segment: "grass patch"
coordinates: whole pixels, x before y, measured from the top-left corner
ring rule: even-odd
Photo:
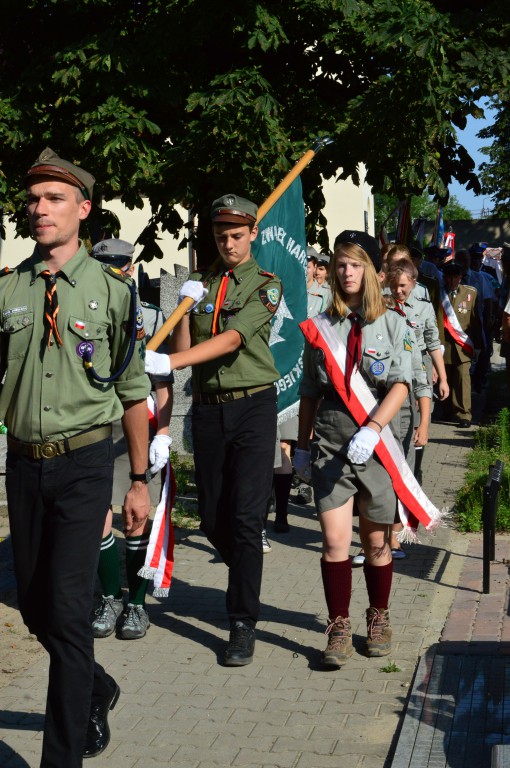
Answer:
[[[386,674],[399,672],[401,671],[394,661],[390,661],[386,666],[380,668],[379,671],[383,673],[388,673]]]
[[[194,471],[194,465],[191,457],[181,456],[175,451],[171,451],[170,456],[171,464],[173,469],[176,485],[176,494],[183,495],[187,493],[193,481]]]
[[[481,427],[475,435],[475,445],[468,455],[467,463],[468,467],[464,484],[457,494],[455,508],[455,519],[459,530],[466,532],[476,532],[482,530],[483,491],[489,477],[490,466],[495,464],[496,460],[500,460],[504,463],[502,481],[499,493],[496,526],[497,532],[510,532],[510,412],[509,408],[503,408],[498,414],[494,422],[486,426]]]
[[[187,494],[191,493],[195,490],[194,479],[194,466],[192,458],[188,456],[180,456],[176,451],[171,451],[170,457],[176,484],[176,495],[181,498],[174,503],[172,511],[172,520],[173,524],[176,528],[187,529],[194,529],[198,528],[200,521],[195,497],[186,498]]]

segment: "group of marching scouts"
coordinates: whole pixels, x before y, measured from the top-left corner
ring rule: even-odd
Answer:
[[[346,230],[336,238],[329,266],[330,307],[319,307],[322,292],[310,266],[308,285],[308,320],[300,326],[305,336],[304,371],[301,392],[298,441],[293,464],[298,477],[311,482],[323,537],[321,569],[329,620],[327,646],[321,657],[324,667],[340,667],[353,653],[349,608],[353,565],[363,565],[368,597],[366,654],[377,657],[390,654],[392,633],[388,608],[394,560],[407,557],[400,543],[413,540],[418,522],[430,530],[438,524],[441,515],[421,490],[421,464],[434,400],[440,401],[441,419],[464,429],[472,426],[471,390],[482,391],[489,370],[493,339],[501,324],[501,304],[505,280],[501,253],[481,243],[454,255],[447,249],[431,247],[424,250],[393,243],[380,248],[376,240],[362,231]],[[350,555],[353,516],[358,516],[362,552],[352,559]],[[324,257],[309,248],[309,265]]]

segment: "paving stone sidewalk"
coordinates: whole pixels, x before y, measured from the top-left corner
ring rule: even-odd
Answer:
[[[112,741],[106,752],[94,761],[96,768],[146,768],[170,765],[174,768],[210,768],[224,766],[299,768],[390,768],[418,660],[438,645],[453,602],[460,599],[457,586],[472,540],[444,526],[433,535],[421,533],[422,544],[408,547],[409,558],[396,562],[391,608],[395,644],[389,658],[369,659],[364,654],[366,594],[362,569],[354,569],[352,609],[355,654],[340,671],[321,671],[318,657],[325,644],[326,615],[320,573],[320,531],[312,506],[292,506],[291,533],[277,537],[268,530],[273,549],[265,556],[261,619],[258,626],[256,656],[252,665],[242,668],[224,668],[217,662],[228,635],[224,604],[226,571],[200,532],[187,535],[176,547],[173,585],[168,600],[148,600],[152,625],[144,640],[125,642],[112,638],[96,641],[97,658],[120,683],[122,694],[110,718]],[[42,658],[0,691],[0,765],[4,768],[38,768],[47,674],[47,657]],[[472,430],[461,430],[451,425],[433,424],[424,462],[424,488],[437,506],[451,505],[464,476],[465,456],[472,443]]]

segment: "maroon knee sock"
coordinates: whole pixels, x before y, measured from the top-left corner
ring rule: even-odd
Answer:
[[[389,603],[389,599],[392,582],[393,570],[393,560],[389,564],[382,566],[375,566],[364,563],[364,572],[369,600],[369,605],[380,610],[387,610]]]
[[[348,618],[352,587],[352,569],[351,560],[349,557],[347,560],[338,562],[331,562],[321,559],[321,570],[325,596],[329,618],[333,620],[340,616],[344,618]]]

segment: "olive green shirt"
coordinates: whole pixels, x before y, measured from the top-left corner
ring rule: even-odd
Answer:
[[[228,330],[235,330],[241,335],[242,345],[234,352],[213,360],[192,367],[192,387],[194,392],[215,393],[274,383],[280,376],[269,348],[270,322],[278,307],[283,292],[279,278],[261,269],[253,257],[250,259],[231,270],[226,294],[220,308],[218,319],[218,333]],[[224,272],[219,272],[208,284],[208,293],[191,314],[191,342],[193,346],[211,338],[215,304]],[[190,279],[204,280],[207,272],[191,274]]]
[[[150,382],[144,371],[145,345],[141,310],[137,311],[137,341],[132,359],[123,374],[113,383],[97,383],[86,372],[79,351],[84,342],[93,345],[92,363],[98,375],[105,378],[120,368],[125,359],[129,344],[132,311],[131,307],[130,278],[121,277],[89,256],[82,244],[78,251],[62,268],[56,284],[59,307],[57,323],[63,343],[60,347],[52,336],[49,349],[44,340],[43,314],[46,285],[44,278],[39,276],[46,267],[36,248],[32,256],[21,263],[16,269],[0,278],[0,329],[4,348],[7,341],[7,370],[0,397],[0,418],[14,437],[27,442],[42,442],[68,437],[95,426],[110,423],[123,416],[123,403],[146,398],[150,391]]]

